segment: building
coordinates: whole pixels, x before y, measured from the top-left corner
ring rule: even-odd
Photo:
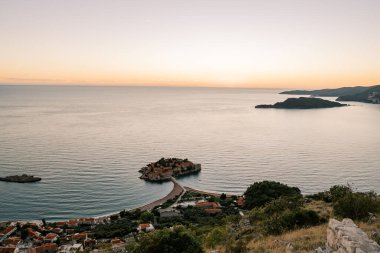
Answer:
[[[210,202],[205,201],[201,202],[196,203],[196,205],[195,206],[200,208],[211,209],[209,208],[214,209],[220,207],[219,203],[215,202]]]
[[[76,253],[80,251],[83,251],[83,245],[81,244],[75,244],[71,245],[63,245],[58,248],[58,252],[61,253]]]
[[[58,241],[59,237],[57,234],[53,233],[50,233],[46,235],[44,239],[44,242],[47,243],[56,243]]]
[[[14,246],[8,246],[6,247],[0,246],[0,253],[13,253],[16,249],[16,247]]]
[[[150,232],[155,230],[155,229],[153,225],[149,223],[144,223],[146,224],[139,224],[138,228],[136,229],[140,232]]]
[[[120,239],[119,238],[115,238],[111,240],[111,244],[112,250],[113,253],[121,253],[126,252],[126,243]]]

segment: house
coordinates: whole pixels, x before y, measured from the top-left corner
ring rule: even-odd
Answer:
[[[84,247],[87,248],[93,249],[97,244],[97,240],[96,239],[86,238],[84,241]]]
[[[17,227],[15,226],[9,226],[4,230],[3,230],[1,234],[3,234],[0,239],[0,242],[7,238],[9,236],[13,234],[17,229]]]
[[[67,222],[67,226],[71,228],[77,227],[79,224],[78,220],[70,220]]]
[[[64,221],[59,221],[54,224],[58,227],[63,227],[68,223]]]
[[[159,214],[161,218],[170,218],[181,217],[182,215],[180,211],[176,209],[172,208],[169,208],[165,209],[158,209]]]
[[[236,202],[237,206],[242,207],[245,205],[245,197],[243,196],[241,196],[237,198]]]
[[[4,244],[6,245],[9,244],[16,245],[22,240],[20,239],[22,238],[18,237],[13,236],[15,237],[10,237],[4,240]]]
[[[29,248],[27,251],[27,253],[53,253],[57,252],[58,248],[58,245],[54,243],[46,243],[42,245],[37,247]]]
[[[117,253],[127,252],[126,251],[126,243],[120,239],[119,238],[115,238],[111,240],[111,242],[112,252]]]
[[[196,207],[209,209],[210,208],[214,209],[220,207],[219,203],[215,202],[210,202],[205,201],[201,202],[196,203],[195,207],[196,205]]]
[[[87,233],[83,232],[81,233],[76,233],[71,236],[72,240],[73,240],[77,242],[84,241],[87,237]]]
[[[59,237],[57,234],[53,233],[50,233],[46,235],[44,239],[44,242],[47,243],[54,243],[58,241]]]
[[[95,224],[95,219],[93,218],[80,218],[78,222],[80,225],[91,225]]]
[[[58,252],[61,253],[76,253],[80,251],[83,251],[83,245],[81,244],[74,244],[72,245],[61,245],[63,246],[59,247]]]
[[[149,223],[144,223],[146,224],[139,224],[138,228],[136,229],[140,232],[150,232],[155,230],[155,229],[153,225]]]
[[[11,246],[5,247],[0,246],[0,253],[13,253],[16,249],[16,247],[15,246]]]

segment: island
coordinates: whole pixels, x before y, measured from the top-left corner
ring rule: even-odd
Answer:
[[[4,177],[0,177],[0,181],[10,182],[25,183],[29,183],[41,181],[41,179],[40,177],[36,177],[32,175],[22,174],[24,175],[16,175]]]
[[[153,181],[157,182],[162,181],[168,181],[173,177],[177,177],[197,173],[201,170],[201,164],[196,164],[192,162],[187,159],[169,158],[161,158],[159,161],[148,164],[144,167],[138,171],[142,174],[139,178],[148,181]]]
[[[351,101],[369,103],[380,104],[380,85],[376,85],[367,87],[362,86],[350,87],[345,87],[334,89],[330,89],[308,90],[294,90],[281,92],[280,94],[301,95],[308,95],[316,97],[337,97],[336,101]]]
[[[264,105],[258,105],[254,107],[256,108],[265,108],[286,109],[308,109],[327,108],[347,106],[349,105],[345,104],[344,104],[337,102],[326,100],[320,98],[306,97],[302,97],[298,98],[289,98],[287,99],[283,102],[278,102],[272,105],[262,104]]]

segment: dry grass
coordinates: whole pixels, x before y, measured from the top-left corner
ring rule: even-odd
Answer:
[[[318,226],[291,231],[277,236],[264,236],[250,241],[247,246],[249,250],[247,252],[256,253],[287,253],[287,244],[291,243],[293,250],[292,252],[301,253],[309,253],[310,251],[326,244],[327,223]],[[311,201],[310,203],[306,203],[305,208],[316,211],[321,217],[326,219],[326,221],[333,216],[333,211],[332,204],[321,201]],[[378,240],[380,240],[380,214],[378,214],[376,219],[371,222],[373,223],[354,221],[362,230],[368,234],[369,238],[372,238],[373,232],[376,231],[379,235]],[[226,252],[223,247],[216,248],[222,253]],[[211,252],[211,249],[207,249],[206,252]]]
[[[330,217],[333,217],[333,210],[332,203],[327,203],[323,201],[320,201],[314,200],[310,202],[305,204],[305,208],[307,209],[316,211],[320,216],[322,218],[326,219],[327,222]]]
[[[327,224],[323,225],[317,226],[309,228],[301,229],[293,231],[276,236],[269,236],[258,239],[253,240],[248,244],[249,252],[257,252],[263,253],[265,252],[282,253],[286,252],[286,247],[289,242],[293,246],[294,252],[308,252],[320,246],[325,245],[326,239],[326,234]]]

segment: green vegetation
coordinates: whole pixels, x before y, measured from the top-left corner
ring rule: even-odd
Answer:
[[[153,221],[154,219],[154,214],[150,212],[146,211],[142,213],[141,212],[140,218],[141,222],[145,223],[149,223]]]
[[[251,209],[255,207],[259,207],[264,205],[269,202],[278,198],[285,196],[291,197],[295,199],[298,199],[302,197],[300,190],[296,187],[290,187],[284,184],[278,182],[270,181],[263,181],[261,182],[257,182],[248,187],[245,193],[246,202],[245,206],[247,209]]]
[[[285,196],[273,200],[262,207],[257,207],[250,211],[249,216],[251,223],[262,232],[265,234],[280,234],[284,232],[298,228],[313,226],[319,224],[321,220],[318,214],[314,211],[303,208],[303,202],[296,198]]]
[[[182,226],[177,226],[172,230],[167,228],[153,232],[141,235],[139,242],[132,248],[131,253],[148,253],[152,252],[163,253],[203,253],[204,251],[200,242],[190,231],[186,229]]]
[[[339,217],[344,218],[350,218],[356,220],[365,220],[369,218],[371,213],[375,213],[380,211],[380,200],[375,192],[354,192],[351,186],[336,185],[331,187],[329,191],[322,192],[308,196],[310,198],[318,200],[322,200],[326,202],[332,202],[333,206],[334,214]]]
[[[347,104],[343,104],[336,102],[331,101],[322,99],[321,98],[299,97],[301,98],[289,98],[287,99],[283,102],[278,102],[273,105],[258,105],[254,108],[266,108],[285,109],[308,109],[327,108],[338,107],[347,106]]]
[[[101,224],[96,226],[94,230],[95,239],[96,238],[109,238],[122,237],[132,232],[136,231],[137,223],[127,219],[121,219],[123,220],[113,221],[107,224]]]

